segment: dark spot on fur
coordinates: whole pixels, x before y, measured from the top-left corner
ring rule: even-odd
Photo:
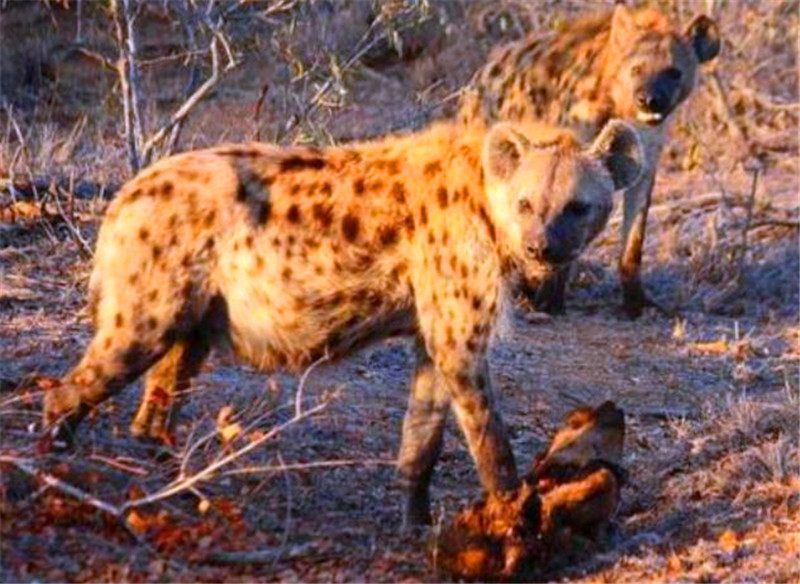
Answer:
[[[311,169],[314,170],[321,170],[325,165],[325,159],[318,157],[305,157],[296,155],[283,159],[280,163],[280,168],[281,172],[291,172]]]
[[[147,320],[147,328],[152,331],[156,329],[158,327],[158,323],[157,319],[151,316]]]
[[[123,315],[119,312],[117,312],[115,316],[115,327],[117,328],[121,328],[124,324],[124,320]]]
[[[216,211],[215,210],[211,210],[206,216],[203,221],[203,223],[204,227],[209,228],[214,224],[215,219],[216,215]]]
[[[427,225],[428,221],[428,215],[426,206],[423,204],[420,208],[420,223],[423,225]]]
[[[457,268],[457,256],[454,254],[452,254],[449,259],[449,263],[452,270],[455,271]]]
[[[287,267],[285,267],[282,272],[281,276],[284,281],[288,281],[290,280],[292,276],[292,272],[291,268]]]
[[[171,214],[168,221],[168,226],[169,228],[173,228],[177,225],[178,219],[178,218],[177,214]]]
[[[142,194],[142,190],[138,188],[137,188],[128,195],[128,201],[133,202],[140,198]]]
[[[159,291],[156,289],[154,289],[149,292],[147,297],[150,302],[153,302],[157,300],[159,295]]]
[[[168,198],[172,195],[174,188],[173,183],[169,181],[166,181],[162,186],[162,195],[164,198]]]
[[[428,243],[432,245],[435,244],[435,235],[433,230],[431,227],[428,232]]]
[[[495,227],[488,214],[485,207],[482,204],[479,209],[479,216],[486,226],[489,233],[490,238],[494,243],[496,240],[496,234]]]
[[[463,388],[467,388],[471,386],[471,381],[469,376],[464,372],[458,372],[455,377],[456,383],[459,387]],[[468,406],[472,405],[468,402],[465,406],[465,411],[468,415],[474,413],[474,408]]]
[[[447,190],[444,186],[440,186],[437,190],[437,197],[440,207],[444,209],[448,206],[448,195]]]
[[[408,214],[404,221],[404,225],[406,230],[409,235],[413,234],[415,230],[415,223],[412,215]]]
[[[168,240],[168,245],[172,247],[176,247],[178,245],[179,239],[176,233],[173,233],[170,237],[169,242]]]
[[[473,309],[477,311],[481,308],[481,304],[482,304],[481,298],[476,295],[474,295],[472,299],[472,305]]]
[[[252,249],[254,244],[254,237],[251,235],[247,235],[244,240],[244,244],[248,249]]]
[[[316,191],[317,187],[318,186],[316,182],[310,183],[307,189],[307,196],[309,197],[313,197]]]
[[[441,162],[437,160],[438,161],[433,161],[429,162],[424,165],[423,170],[424,174],[429,177],[441,172],[442,168]]]
[[[102,366],[97,364],[90,366],[90,369],[94,377],[94,379],[98,380],[103,378],[104,376],[104,370]]]
[[[462,278],[465,279],[468,277],[469,273],[467,264],[462,262],[460,269]]]
[[[249,166],[239,161],[235,165],[237,175],[239,179],[239,185],[237,191],[237,201],[246,205],[250,212],[251,219],[258,225],[264,225],[269,219],[271,212],[271,196],[270,189],[262,185],[260,178]]]
[[[359,255],[353,263],[353,268],[358,271],[364,271],[368,269],[374,263],[374,259],[371,255],[363,254],[364,255]]]
[[[382,226],[378,231],[381,244],[385,246],[390,246],[395,244],[398,240],[398,229],[394,226]]]
[[[454,337],[454,333],[453,329],[451,325],[447,325],[445,332],[446,342],[447,347],[451,348],[455,348],[456,342]]]
[[[259,254],[255,254],[255,261],[256,269],[260,271],[264,269],[265,263],[263,257]]]
[[[442,270],[442,258],[441,254],[437,253],[434,256],[434,265],[437,272],[441,272]]]
[[[398,203],[403,204],[406,202],[406,192],[404,186],[401,182],[398,181],[393,183],[391,190],[391,194]]]
[[[150,234],[148,229],[144,227],[141,227],[138,233],[139,237],[142,241],[146,241],[150,238],[149,237]]]
[[[323,227],[328,227],[332,224],[333,216],[332,209],[329,205],[321,203],[315,203],[312,208],[312,212],[315,219]]]
[[[374,181],[371,186],[372,190],[376,192],[382,190],[384,185],[383,181],[379,180]]]
[[[139,273],[132,273],[128,278],[128,280],[129,284],[134,285],[138,282],[139,277]]]
[[[396,280],[399,280],[407,271],[407,264],[402,263],[395,266],[391,271],[391,277]]]
[[[213,237],[208,237],[205,242],[204,247],[207,250],[212,250],[215,244],[215,241]]]
[[[358,236],[360,225],[358,217],[357,217],[349,213],[344,216],[342,223],[342,231],[346,240],[350,242],[354,242]]]
[[[297,204],[294,204],[289,207],[287,214],[287,219],[290,223],[297,224],[301,222],[301,213],[299,208]]]
[[[399,161],[397,160],[390,160],[387,164],[387,171],[390,175],[394,175],[399,174],[400,171],[399,166]]]
[[[444,245],[448,245],[449,241],[449,230],[445,229],[442,234],[442,242]]]
[[[152,249],[152,257],[154,261],[157,261],[160,257],[162,252],[162,248],[158,245],[154,245]]]
[[[332,188],[330,183],[326,182],[323,182],[320,188],[320,193],[326,197],[330,197],[332,193]]]
[[[357,179],[353,181],[353,190],[355,195],[360,196],[364,194],[365,190],[365,182],[363,177]]]
[[[298,194],[301,188],[300,184],[294,183],[296,184],[292,184],[289,190],[290,195],[294,196]]]

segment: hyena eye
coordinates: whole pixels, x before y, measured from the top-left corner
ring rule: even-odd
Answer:
[[[530,203],[527,199],[520,199],[517,204],[518,208],[518,212],[521,214],[528,214],[532,212],[532,207]]]
[[[589,213],[590,209],[590,205],[587,203],[579,201],[572,201],[566,205],[564,209],[564,213],[576,217],[584,217]]]
[[[643,71],[643,66],[641,65],[634,65],[631,69],[630,71],[632,76],[636,77],[641,75]]]

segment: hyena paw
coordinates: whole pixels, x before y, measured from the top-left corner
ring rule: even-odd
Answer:
[[[81,402],[79,392],[72,387],[64,385],[47,390],[44,397],[44,414],[45,432],[53,448],[59,450],[69,449],[74,445],[75,429],[80,421],[88,412],[89,408]]]

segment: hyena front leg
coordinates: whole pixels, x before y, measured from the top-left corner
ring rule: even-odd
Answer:
[[[495,407],[486,358],[481,355],[475,363],[465,364],[455,371],[451,369],[446,376],[455,416],[464,435],[471,455],[476,465],[480,481],[484,489],[488,493],[511,490],[517,487],[519,482],[514,458],[506,430],[500,416]]]
[[[624,201],[622,231],[622,251],[619,261],[619,272],[621,285],[623,293],[623,308],[628,317],[635,319],[642,315],[644,307],[653,307],[666,315],[670,315],[670,311],[652,299],[645,291],[641,281],[641,270],[642,256],[647,220],[655,178],[655,172],[653,169],[635,185],[624,192]]]
[[[565,299],[566,289],[571,269],[571,263],[563,266],[558,267],[555,272],[544,278],[537,288],[533,297],[533,304],[537,309],[550,314],[562,314],[565,310]]]
[[[398,457],[398,471],[405,496],[403,518],[403,528],[413,525],[426,525],[431,523],[429,489],[434,467],[439,457],[442,445],[444,428],[450,404],[446,382],[437,371],[422,342],[417,338],[415,345],[416,367],[412,381],[408,408],[403,421],[402,439]]]
[[[178,341],[147,373],[142,400],[131,426],[131,432],[134,436],[158,441],[162,441],[174,423],[180,406],[181,397],[180,393],[188,389],[192,378],[197,375],[205,358],[209,352],[211,344],[206,334],[198,332]]]

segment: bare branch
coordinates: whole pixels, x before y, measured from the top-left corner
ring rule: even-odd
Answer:
[[[192,476],[177,479],[152,495],[129,501],[120,508],[123,512],[130,509],[154,503],[171,497],[187,490],[215,475],[219,470],[276,437],[284,430],[292,425],[297,423],[318,413],[327,407],[328,402],[323,402],[284,423],[274,427],[268,432],[252,440],[245,445],[202,469]]]
[[[81,502],[103,511],[117,518],[123,519],[123,513],[121,509],[111,504],[101,500],[95,497],[89,493],[65,482],[50,474],[36,468],[29,460],[7,455],[0,455],[0,462],[11,464],[27,474],[40,480],[47,485],[67,494]]]
[[[300,416],[302,412],[302,404],[305,385],[310,374],[316,367],[330,359],[329,351],[326,349],[325,354],[320,358],[309,366],[304,372],[299,381],[295,399],[295,416]]]
[[[276,465],[270,465],[243,467],[224,472],[220,476],[226,476],[247,475],[291,471],[309,470],[323,468],[332,468],[354,466],[396,466],[396,461],[385,459],[339,459],[337,460],[327,460],[304,463],[299,463]]]

